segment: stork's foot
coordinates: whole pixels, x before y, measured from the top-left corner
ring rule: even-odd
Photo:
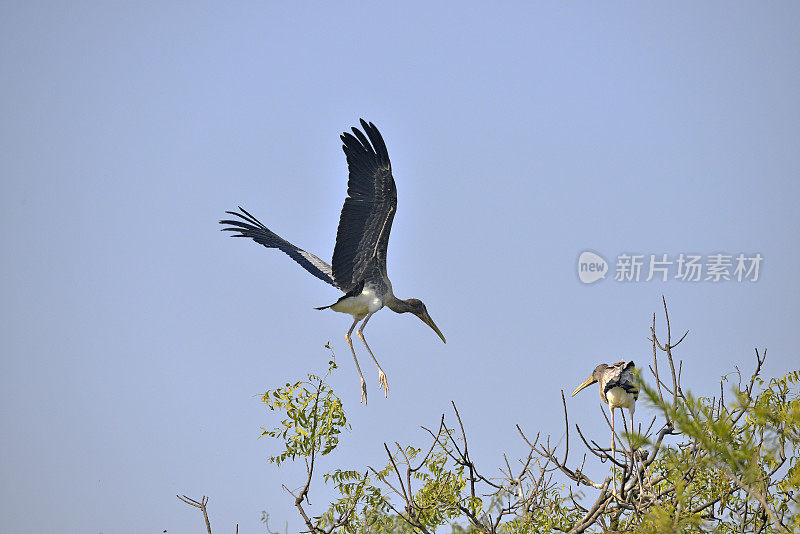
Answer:
[[[388,385],[386,376],[384,372],[380,369],[379,370],[379,380],[378,378],[380,390],[381,389],[383,389],[385,393],[385,398],[388,398]]]
[[[361,381],[361,403],[365,405],[367,404],[367,388],[365,380],[364,380],[362,376]]]

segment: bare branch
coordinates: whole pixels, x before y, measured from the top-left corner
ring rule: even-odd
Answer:
[[[197,508],[201,510],[203,514],[208,534],[212,534],[210,522],[208,516],[207,510],[208,496],[202,496],[200,502],[185,495],[176,495],[177,498],[183,502],[189,505]]]

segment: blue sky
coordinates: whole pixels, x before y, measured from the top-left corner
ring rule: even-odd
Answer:
[[[471,452],[489,473],[523,448],[513,425],[561,437],[559,390],[571,391],[598,363],[629,359],[648,362],[650,319],[667,296],[674,331],[692,330],[676,355],[684,359],[684,385],[699,394],[714,394],[721,374],[752,367],[754,347],[769,347],[766,373],[776,376],[797,367],[800,167],[800,7],[795,3],[554,3],[340,5],[257,3],[5,3],[0,7],[2,248],[0,339],[0,513],[8,532],[197,532],[200,515],[175,499],[174,494],[209,495],[212,523],[218,531],[258,532],[261,509],[294,532],[301,524],[281,484],[300,485],[302,468],[266,464],[276,445],[257,438],[260,427],[276,423],[257,401],[261,392],[325,367],[329,339],[341,364],[332,382],[354,427],[320,469],[383,464],[383,442],[428,444],[418,425],[434,425],[455,400],[471,435]],[[366,352],[356,344],[371,396],[368,407],[358,405],[358,379],[344,340],[348,316],[312,310],[339,297],[283,255],[218,232],[223,211],[242,205],[281,236],[329,260],[346,185],[346,167],[338,136],[362,117],[375,123],[386,139],[400,198],[389,251],[389,271],[397,296],[422,298],[448,340],[446,346],[418,319],[384,310],[371,320],[366,334],[389,379],[390,398],[378,394],[376,373]],[[618,254],[762,254],[758,282],[614,282],[613,267]],[[598,436],[606,436],[595,391],[569,400],[571,418]],[[589,286],[578,282],[576,261],[589,248],[610,262],[613,276]],[[322,512],[327,494],[320,480],[312,493],[313,512]]]

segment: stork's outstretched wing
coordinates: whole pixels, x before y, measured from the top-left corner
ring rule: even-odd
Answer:
[[[340,287],[334,279],[331,266],[316,256],[297,247],[274,233],[243,208],[239,207],[241,213],[229,211],[227,213],[242,220],[220,220],[220,224],[227,225],[222,231],[234,232],[231,236],[249,238],[266,247],[279,249],[285,253],[314,276],[338,288]]]
[[[635,399],[638,399],[639,390],[636,384],[636,378],[634,373],[635,365],[633,361],[627,362],[623,361],[610,366],[605,372],[606,380],[604,390],[604,394],[614,387],[619,387],[631,394],[633,394]]]
[[[346,132],[341,135],[349,169],[348,194],[341,212],[332,262],[333,277],[342,290],[348,291],[369,273],[379,272],[386,275],[386,258],[390,231],[397,205],[397,194],[387,150],[381,135],[375,126],[361,119],[360,123],[365,133],[354,127],[351,134]]]

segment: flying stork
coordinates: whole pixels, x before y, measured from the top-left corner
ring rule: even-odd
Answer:
[[[417,299],[400,299],[395,296],[387,272],[386,261],[389,236],[397,205],[397,194],[388,153],[383,139],[376,126],[363,120],[359,121],[364,132],[355,127],[341,135],[349,171],[348,194],[341,212],[331,265],[314,255],[301,249],[276,235],[239,205],[240,212],[226,211],[237,219],[220,220],[220,224],[227,225],[221,230],[233,232],[232,237],[247,237],[268,248],[275,248],[285,253],[314,276],[343,291],[344,295],[331,305],[315,308],[320,310],[329,308],[335,311],[352,315],[353,322],[345,337],[352,353],[361,383],[361,402],[367,403],[367,389],[350,336],[361,320],[357,333],[378,368],[380,386],[388,399],[388,384],[385,374],[366,341],[363,331],[371,316],[385,306],[397,313],[411,312],[432,328],[445,343],[445,338],[430,316],[423,302]]]

